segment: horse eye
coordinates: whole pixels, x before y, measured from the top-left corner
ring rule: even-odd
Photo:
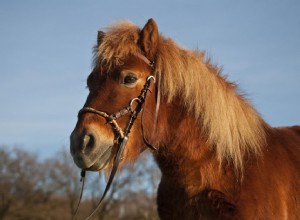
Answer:
[[[132,84],[136,83],[137,79],[137,77],[133,75],[129,74],[130,75],[126,75],[124,78],[123,83],[126,84]]]

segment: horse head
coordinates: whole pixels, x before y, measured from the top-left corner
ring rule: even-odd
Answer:
[[[158,43],[158,29],[154,20],[150,19],[142,30],[136,30],[132,26],[133,32],[122,32],[122,26],[115,30],[110,30],[106,33],[102,31],[98,32],[97,43],[95,50],[95,65],[87,80],[87,86],[89,90],[89,94],[82,110],[79,112],[77,124],[70,137],[70,149],[75,163],[83,170],[91,170],[96,171],[104,169],[108,165],[112,165],[118,146],[118,142],[123,141],[125,133],[130,133],[124,152],[122,156],[125,160],[134,160],[142,151],[146,149],[143,139],[143,135],[149,136],[149,129],[145,129],[145,134],[141,130],[141,124],[153,128],[155,119],[155,108],[157,88],[151,81],[155,79],[154,76],[149,78],[153,74],[153,65]],[[142,111],[142,114],[136,115],[137,111]]]

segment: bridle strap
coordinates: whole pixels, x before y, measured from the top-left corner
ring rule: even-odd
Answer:
[[[102,203],[102,202],[106,196],[106,195],[109,190],[119,166],[120,161],[123,159],[122,157],[128,138],[129,137],[124,137],[124,138],[118,148],[114,159],[114,163],[110,174],[109,179],[106,186],[102,196],[93,212],[88,216],[84,219],[87,220],[88,220],[92,218],[94,214],[98,211]],[[72,220],[75,220],[76,215],[78,211],[79,207],[82,197],[84,188],[85,178],[85,170],[82,170],[81,172],[81,176],[82,186],[79,201],[78,203],[74,214]]]
[[[135,53],[134,55],[136,56],[142,60],[153,69],[154,67],[154,62],[149,60],[149,59],[140,53]]]
[[[92,218],[94,214],[98,211],[102,203],[102,202],[106,196],[107,192],[108,192],[113,181],[115,175],[118,169],[119,164],[122,159],[123,159],[122,157],[128,138],[129,137],[124,137],[124,138],[119,146],[119,149],[118,149],[114,159],[114,162],[113,167],[111,171],[110,176],[104,191],[102,196],[93,212],[84,220],[88,220]]]
[[[110,115],[105,112],[97,110],[93,108],[89,107],[84,107],[79,111],[78,116],[84,113],[94,113],[106,119],[106,123],[110,124],[116,136],[115,143],[117,145],[117,149],[109,179],[102,196],[93,212],[85,219],[88,220],[98,211],[106,195],[109,190],[120,163],[123,158],[123,154],[128,140],[128,136],[135,121],[139,114],[142,110],[144,106],[146,99],[148,91],[150,91],[150,87],[151,81],[155,81],[155,77],[151,75],[151,76],[147,77],[146,82],[139,96],[135,98],[130,101],[128,106],[124,108],[117,112]],[[116,121],[119,118],[130,113],[131,115],[129,122],[125,130],[123,131]],[[144,130],[143,133],[143,138],[146,145],[152,149],[156,150],[155,147],[148,143],[144,136]],[[80,199],[72,220],[74,220],[77,212],[82,195],[82,191],[81,194]],[[84,181],[85,170],[82,170],[81,174]],[[156,105],[155,124],[157,120],[157,107]],[[143,120],[144,110],[142,116],[142,131],[143,129]],[[137,103],[134,109],[133,105],[134,103]],[[83,185],[82,190],[83,192]]]
[[[111,126],[116,134],[119,135],[120,138],[124,138],[124,133],[122,129],[120,127],[116,121],[116,119],[126,114],[124,112],[123,114],[119,113],[118,115],[112,114],[113,115],[108,115],[107,113],[100,111],[90,107],[84,107],[79,111],[78,115],[80,115],[87,112],[96,114],[106,119],[106,122],[111,125]],[[121,109],[120,113],[122,111]]]
[[[80,204],[82,199],[83,193],[85,182],[85,176],[86,172],[87,171],[83,170],[81,172],[81,178],[80,180],[82,183],[80,194],[79,200],[76,207],[75,211],[73,215],[72,220],[75,220],[75,218],[79,209]]]
[[[157,83],[156,81],[154,82],[158,84],[156,92],[156,105],[154,119],[154,127],[151,134],[150,139],[153,140],[154,135],[156,131],[157,127],[158,116],[160,104],[161,95],[160,90],[160,81],[159,79]],[[153,150],[157,150],[157,147],[156,147],[147,140],[145,134],[144,123],[144,112],[146,111],[143,111],[142,114],[141,123],[141,127],[143,140],[147,147]],[[145,100],[146,102],[146,99]]]
[[[123,154],[128,140],[128,136],[133,125],[135,120],[140,112],[141,112],[146,101],[147,92],[152,90],[149,89],[151,80],[156,81],[155,77],[151,74],[146,80],[144,87],[141,91],[141,93],[138,97],[131,100],[128,106],[115,113],[108,115],[106,112],[100,111],[90,107],[84,107],[79,111],[78,115],[85,113],[93,113],[105,118],[107,123],[110,124],[113,130],[116,135],[115,143],[117,146],[117,151],[115,156],[113,165],[108,182],[106,186],[102,196],[93,212],[85,219],[87,220],[91,219],[94,214],[98,211],[106,195],[109,190],[120,163],[123,158]],[[156,98],[156,104],[154,122],[154,129],[151,135],[151,140],[156,130],[158,114],[160,103],[160,79],[158,82]],[[131,114],[130,120],[124,132],[116,121],[119,118],[127,114]],[[82,187],[79,201],[72,219],[75,220],[76,215],[81,201],[84,187],[85,175],[86,170],[82,170],[81,173]],[[153,150],[157,150],[157,148],[150,144],[146,138],[145,138],[143,121],[144,115],[144,110],[142,113],[141,124],[143,140],[146,145]],[[140,53],[134,54],[144,61],[148,65],[153,69],[154,67],[154,62],[150,60]],[[134,102],[137,102],[137,106],[134,108],[132,107]]]

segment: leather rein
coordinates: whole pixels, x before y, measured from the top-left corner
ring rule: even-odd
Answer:
[[[115,136],[114,142],[116,147],[116,153],[114,157],[114,161],[112,169],[106,186],[104,192],[95,209],[85,220],[91,219],[94,214],[99,210],[106,195],[110,188],[119,165],[123,158],[123,154],[128,140],[131,129],[134,123],[140,112],[142,112],[141,125],[143,140],[147,147],[153,150],[157,150],[157,148],[148,142],[149,141],[145,138],[143,120],[144,116],[144,112],[143,108],[145,104],[147,95],[150,91],[151,82],[156,83],[156,79],[153,75],[147,76],[147,78],[143,88],[139,96],[130,100],[129,105],[119,111],[115,113],[111,114],[101,111],[95,109],[90,107],[84,107],[79,111],[78,116],[79,116],[85,113],[93,113],[105,119],[107,124],[110,124],[114,132]],[[151,136],[151,139],[156,129],[160,100],[159,82],[158,81],[156,100],[156,104],[154,122],[154,127],[153,132]],[[81,170],[81,176],[82,186],[79,201],[72,219],[75,220],[76,214],[77,214],[82,197],[84,187],[85,175],[86,170]],[[116,120],[128,114],[130,115],[130,119],[124,131],[119,125]],[[144,55],[140,54],[134,54],[139,58],[143,60],[153,70],[154,66],[153,62],[148,60]]]

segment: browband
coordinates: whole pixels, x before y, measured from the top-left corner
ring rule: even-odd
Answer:
[[[134,55],[141,59],[148,65],[153,69],[154,67],[154,61],[151,61],[146,57],[140,53],[135,53]]]

